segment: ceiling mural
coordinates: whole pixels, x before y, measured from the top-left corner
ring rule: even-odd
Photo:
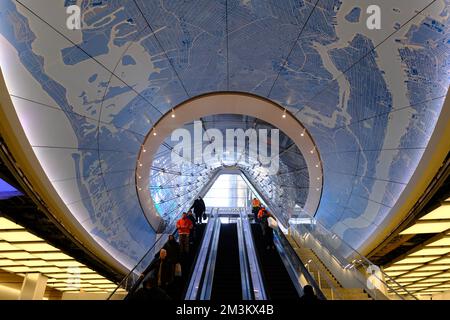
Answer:
[[[307,128],[316,144],[323,163],[323,191],[316,218],[355,248],[360,247],[382,222],[393,214],[391,210],[414,172],[435,127],[449,84],[449,0],[374,1],[338,0],[289,1],[285,0],[201,0],[197,1],[89,0],[42,1],[22,0],[2,0],[0,4],[0,63],[13,104],[29,141],[47,176],[70,211],[93,237],[124,265],[132,266],[155,240],[155,234],[142,212],[136,191],[135,173],[137,157],[145,137],[160,117],[182,102],[201,94],[220,91],[246,92],[272,100],[288,110]],[[67,23],[73,17],[65,9],[74,4],[80,8],[81,28],[72,30]],[[379,27],[371,25],[375,13],[367,12],[370,5],[379,6],[380,22]],[[302,158],[291,153],[289,159],[297,167]],[[157,161],[164,165],[166,159],[163,145]],[[158,184],[173,183],[159,172],[162,179]],[[273,181],[273,187],[282,190],[288,187]],[[162,216],[172,207],[161,206]],[[207,182],[206,178],[198,182],[199,188]]]

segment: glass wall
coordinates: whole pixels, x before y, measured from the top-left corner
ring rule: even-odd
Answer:
[[[218,177],[216,181],[211,188],[207,193],[204,198],[205,203],[206,207],[246,207],[250,206],[251,191],[240,175],[232,174],[223,174]]]

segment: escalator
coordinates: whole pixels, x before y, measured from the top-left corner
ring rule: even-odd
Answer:
[[[234,299],[242,299],[241,278],[238,241],[237,228],[236,223],[232,223],[228,224],[222,224],[220,228],[220,234],[216,260],[211,296],[211,300],[216,300],[223,299],[227,300]]]
[[[174,300],[179,300],[183,299],[186,288],[187,283],[191,277],[197,256],[198,256],[199,248],[202,242],[206,224],[197,224],[195,230],[195,235],[192,242],[190,244],[190,249],[189,254],[180,254],[180,262],[182,269],[181,277],[178,278],[176,277],[169,287],[166,289],[166,293]],[[136,292],[142,287],[142,283],[144,279],[148,276],[148,271],[155,262],[159,254],[156,254],[154,258],[138,280],[133,285],[129,291],[127,297],[124,299],[131,299]]]
[[[255,247],[257,252],[264,281],[265,288],[268,298],[274,300],[295,299],[299,298],[298,293],[277,250],[270,249],[266,249],[261,227],[259,224],[252,223],[251,226]]]
[[[228,217],[228,223],[221,223],[225,218],[216,212],[211,216],[207,224],[197,225],[194,241],[191,245],[189,254],[181,256],[182,272],[182,277],[177,279],[166,292],[175,300],[236,300],[297,299],[301,290],[298,281],[300,276],[308,278],[308,274],[302,262],[295,260],[296,254],[289,251],[290,245],[281,234],[277,236],[276,243],[279,251],[266,249],[260,224],[251,224],[243,209],[240,214],[236,214],[233,218]],[[139,281],[130,292],[131,293],[140,286]],[[314,282],[311,276],[308,282]]]
[[[197,224],[195,228],[195,232],[193,241],[190,245],[190,250],[189,255],[183,256],[181,258],[182,271],[181,284],[181,291],[180,295],[176,295],[177,300],[183,298],[186,291],[189,280],[191,278],[195,264],[199,251],[200,246],[202,242],[204,233],[207,224],[201,223],[203,224]]]

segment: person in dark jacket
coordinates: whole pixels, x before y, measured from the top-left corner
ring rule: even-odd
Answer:
[[[318,300],[317,296],[315,294],[313,289],[311,285],[305,285],[303,288],[303,296],[299,298],[301,299],[299,300],[306,301],[314,301]]]
[[[167,253],[166,249],[161,249],[159,258],[155,262],[148,271],[149,273],[153,273],[155,278],[157,279],[157,286],[165,290],[169,284],[173,281],[174,275],[174,267],[167,257]]]
[[[160,300],[164,301],[165,300],[172,300],[165,291],[157,286],[157,277],[150,277],[145,279],[143,283],[143,287],[141,288],[131,295],[129,299],[133,301],[143,301]]]
[[[269,225],[268,220],[270,217],[274,218],[270,212],[266,209],[263,207],[261,208],[258,214],[258,218],[260,222],[262,230],[263,230],[263,234],[265,245],[267,250],[271,249],[275,249],[275,247],[273,239],[274,237],[273,230]]]
[[[197,218],[195,217],[194,216],[191,210],[190,209],[187,213],[187,218],[192,221],[193,227],[191,231],[189,236],[189,240],[190,244],[193,244],[196,236],[196,230]]]
[[[193,208],[197,223],[202,223],[202,217],[206,210],[205,204],[202,198],[199,196],[194,202],[191,208],[192,210]]]
[[[180,262],[180,246],[179,244],[173,235],[169,235],[168,240],[165,244],[164,243],[163,249],[165,249],[167,253],[167,261],[171,263],[174,268],[176,264]]]

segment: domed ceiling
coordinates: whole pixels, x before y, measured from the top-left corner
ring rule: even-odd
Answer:
[[[300,1],[215,0],[191,1],[95,0],[65,1],[1,0],[0,5],[0,64],[13,104],[30,144],[48,178],[71,213],[92,237],[123,265],[131,268],[155,240],[155,231],[147,222],[138,200],[135,178],[137,156],[145,137],[160,117],[182,102],[201,94],[222,91],[246,92],[271,100],[289,111],[308,129],[320,152],[323,168],[323,187],[320,205],[312,215],[355,248],[359,248],[378,228],[380,224],[394,214],[391,210],[417,167],[438,120],[449,84],[449,0],[347,1],[328,0]],[[65,9],[72,5],[80,6],[81,29],[70,30],[66,25],[74,16]],[[374,3],[380,8],[379,12],[367,10]],[[283,190],[284,186],[274,183],[273,187]],[[380,13],[380,26],[375,24]]]

